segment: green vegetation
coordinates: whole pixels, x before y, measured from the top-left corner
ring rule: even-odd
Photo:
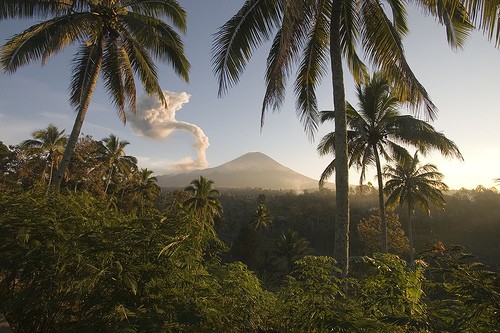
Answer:
[[[128,143],[111,134],[110,136],[98,142],[89,136],[82,137],[78,140],[73,157],[61,185],[61,189],[75,192],[86,191],[102,199],[109,205],[114,205],[124,212],[133,213],[140,211],[146,211],[146,208],[153,208],[161,191],[152,175],[152,171],[138,168],[136,157],[126,155],[124,150]],[[5,188],[24,188],[41,187],[48,190],[53,169],[52,165],[57,164],[63,153],[58,145],[67,138],[54,126],[50,125],[46,130],[36,131],[33,136],[40,133],[51,133],[58,134],[58,140],[55,145],[51,140],[25,140],[18,146],[7,147],[3,145],[0,161],[2,176],[1,186]]]
[[[435,247],[423,252],[417,261],[409,263],[392,254],[374,254],[353,260],[350,278],[339,278],[340,268],[330,256],[310,256],[314,242],[309,242],[296,231],[287,231],[273,244],[274,248],[270,253],[268,271],[251,271],[244,263],[228,259],[233,250],[218,246],[220,241],[210,221],[216,212],[209,210],[185,209],[183,204],[193,198],[193,194],[182,191],[169,193],[164,196],[159,207],[145,209],[142,214],[128,214],[86,192],[47,195],[43,188],[29,190],[4,189],[0,194],[0,309],[15,332],[443,332],[497,332],[500,322],[500,275],[475,261],[459,247]],[[295,200],[306,203],[313,198],[332,195],[319,192],[302,195],[266,193],[266,201],[270,207]],[[292,223],[275,219],[269,230],[278,223],[292,227]],[[229,216],[216,220],[215,227],[220,227]],[[227,194],[234,198],[246,202],[244,195]],[[263,239],[262,246],[267,247],[265,231],[261,229]],[[253,217],[249,208],[248,225],[252,224]],[[251,192],[254,206],[258,196]],[[206,221],[201,229],[199,218]],[[308,206],[299,206],[295,208],[300,211]],[[260,249],[248,247],[247,252]]]

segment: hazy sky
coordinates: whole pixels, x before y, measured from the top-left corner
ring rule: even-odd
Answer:
[[[100,140],[112,133],[130,142],[126,153],[138,157],[140,166],[149,168],[160,174],[191,168],[214,167],[252,151],[260,151],[296,171],[316,179],[329,162],[329,157],[320,158],[316,152],[316,146],[322,136],[333,129],[333,124],[322,124],[313,142],[308,140],[296,116],[293,95],[288,95],[281,113],[268,114],[261,133],[260,128],[260,112],[264,88],[265,57],[269,49],[266,45],[255,55],[238,85],[222,98],[217,98],[217,86],[210,62],[212,34],[241,7],[243,1],[227,0],[212,0],[208,6],[195,1],[181,1],[188,14],[188,33],[183,37],[187,56],[192,65],[189,85],[177,78],[167,65],[160,65],[160,79],[162,87],[172,101],[170,110],[159,109],[156,101],[143,97],[140,104],[142,111],[136,116],[130,115],[126,126],[122,125],[102,86],[98,85],[81,132]],[[445,176],[445,182],[452,188],[473,188],[480,184],[487,187],[494,186],[493,178],[500,178],[500,146],[499,51],[480,34],[473,34],[463,51],[453,52],[447,45],[444,29],[415,10],[410,10],[410,33],[404,42],[407,58],[412,68],[439,108],[439,115],[433,126],[456,142],[465,158],[464,162],[443,159],[435,153],[425,161],[434,163]],[[75,116],[68,103],[71,61],[75,49],[70,49],[48,61],[45,66],[35,63],[22,68],[12,75],[0,74],[0,140],[7,144],[16,144],[30,137],[31,133],[52,123],[69,133]],[[0,39],[3,43],[12,35],[28,27],[32,22],[11,20],[0,22]],[[332,108],[331,83],[328,75],[317,92],[321,111]],[[346,70],[346,97],[353,105],[357,102],[354,96],[354,84]],[[351,184],[359,182],[354,169],[351,175]],[[376,183],[372,173],[366,180]]]

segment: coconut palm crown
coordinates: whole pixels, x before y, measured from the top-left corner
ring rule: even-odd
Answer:
[[[67,141],[67,137],[65,134],[65,130],[59,130],[55,125],[51,124],[45,129],[41,129],[37,130],[32,133],[32,139],[25,140],[21,143],[21,147],[31,150],[39,152],[44,155],[45,165],[41,177],[43,183],[45,180],[48,167],[49,171],[48,185],[51,186],[54,170],[57,167],[64,151],[64,147]]]
[[[222,206],[219,199],[220,193],[217,189],[213,188],[214,182],[202,176],[197,179],[192,180],[189,186],[183,190],[191,195],[183,204],[186,208],[196,214],[198,218],[207,220],[213,225],[214,217],[220,217],[222,212]]]
[[[126,120],[126,109],[136,112],[136,80],[139,80],[146,93],[157,95],[166,105],[166,101],[158,80],[158,70],[153,59],[164,61],[170,64],[177,75],[188,81],[188,71],[190,66],[184,54],[183,44],[178,34],[171,25],[164,22],[163,18],[169,19],[173,26],[184,33],[186,29],[186,13],[176,0],[30,0],[18,1],[4,0],[0,6],[0,20],[12,18],[41,18],[45,20],[10,38],[0,49],[0,63],[4,72],[13,73],[20,67],[35,61],[45,62],[55,54],[71,45],[79,45],[73,60],[70,88],[70,103],[77,115],[65,152],[54,183],[59,186],[72,155],[99,76],[103,78],[103,84],[116,108],[119,117],[124,124]]]
[[[384,166],[384,177],[388,179],[385,185],[384,190],[388,197],[386,202],[388,206],[402,205],[406,203],[408,214],[408,230],[410,242],[410,250],[411,262],[414,258],[413,225],[412,216],[416,208],[419,208],[428,214],[430,213],[430,206],[433,205],[439,208],[444,208],[446,202],[443,195],[443,191],[448,191],[448,186],[442,181],[444,176],[440,173],[435,165],[431,164],[420,165],[417,151],[412,158],[411,156],[397,161],[394,166],[388,165]]]
[[[99,142],[98,152],[100,156],[100,160],[106,165],[107,171],[104,194],[107,194],[110,185],[112,181],[113,175],[117,173],[117,171],[124,171],[125,174],[130,173],[137,168],[137,158],[135,157],[126,155],[125,148],[130,143],[125,140],[120,140],[120,138],[112,134],[111,134]]]

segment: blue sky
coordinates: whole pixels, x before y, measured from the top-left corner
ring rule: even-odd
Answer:
[[[140,123],[129,121],[123,126],[100,84],[97,88],[81,132],[100,140],[112,133],[130,142],[126,153],[138,157],[140,166],[149,168],[160,174],[172,172],[172,165],[186,165],[199,159],[197,152],[197,127],[208,139],[209,145],[205,153],[208,167],[214,167],[250,151],[260,151],[298,172],[317,179],[329,161],[329,157],[319,157],[316,151],[317,143],[322,136],[333,129],[333,124],[321,125],[314,142],[308,140],[295,113],[294,96],[289,93],[281,113],[267,113],[264,128],[260,131],[260,111],[264,89],[265,58],[269,47],[265,45],[254,56],[240,82],[222,98],[217,98],[217,86],[210,62],[212,34],[239,9],[243,1],[225,0],[212,0],[209,6],[193,1],[181,1],[188,14],[188,33],[183,37],[187,56],[192,65],[189,85],[177,78],[167,65],[160,65],[160,82],[164,90],[177,93],[185,92],[190,97],[183,99],[175,113],[175,123],[169,136],[157,135],[157,139],[139,135]],[[443,159],[437,154],[430,155],[425,161],[434,163],[445,176],[445,182],[452,188],[473,188],[480,184],[489,187],[494,185],[493,178],[500,178],[500,101],[498,97],[500,72],[499,51],[478,32],[472,35],[463,51],[455,52],[448,47],[444,30],[432,20],[411,9],[410,14],[410,33],[404,42],[408,61],[440,110],[438,118],[432,125],[456,142],[465,158],[464,162]],[[0,74],[0,140],[7,144],[16,144],[30,137],[31,132],[52,123],[69,133],[75,116],[67,101],[73,49],[69,49],[49,60],[45,67],[36,62],[22,68],[12,75]],[[2,43],[10,36],[28,27],[31,22],[11,20],[0,22],[0,39]],[[332,109],[331,85],[328,75],[318,90],[320,110]],[[354,84],[346,70],[346,94],[348,101],[355,105]],[[353,169],[350,182],[357,184],[357,173]],[[375,183],[372,172],[366,180]]]

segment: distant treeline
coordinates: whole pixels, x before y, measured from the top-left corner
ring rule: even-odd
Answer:
[[[231,259],[241,260],[254,269],[264,269],[268,263],[273,243],[287,230],[293,230],[309,242],[316,255],[333,255],[335,195],[331,190],[305,192],[300,194],[290,191],[275,191],[258,189],[222,190],[220,200],[224,208],[222,220],[215,224],[219,235],[230,247],[229,255]],[[486,188],[480,186],[472,190],[462,189],[446,195],[446,210],[432,210],[428,215],[417,211],[415,221],[415,245],[417,254],[439,243],[459,245],[495,270],[500,270],[500,261],[498,257],[500,250],[500,195],[495,188]],[[367,187],[360,193],[359,189],[351,194],[351,231],[350,235],[352,256],[368,255],[373,247],[363,243],[363,235],[360,235],[359,224],[377,213],[377,195],[375,189]],[[251,227],[255,217],[255,211],[260,203],[264,203],[273,219],[268,229],[259,231]],[[407,235],[407,219],[405,209],[394,211],[399,220],[402,231]],[[404,258],[406,253],[400,253]]]

